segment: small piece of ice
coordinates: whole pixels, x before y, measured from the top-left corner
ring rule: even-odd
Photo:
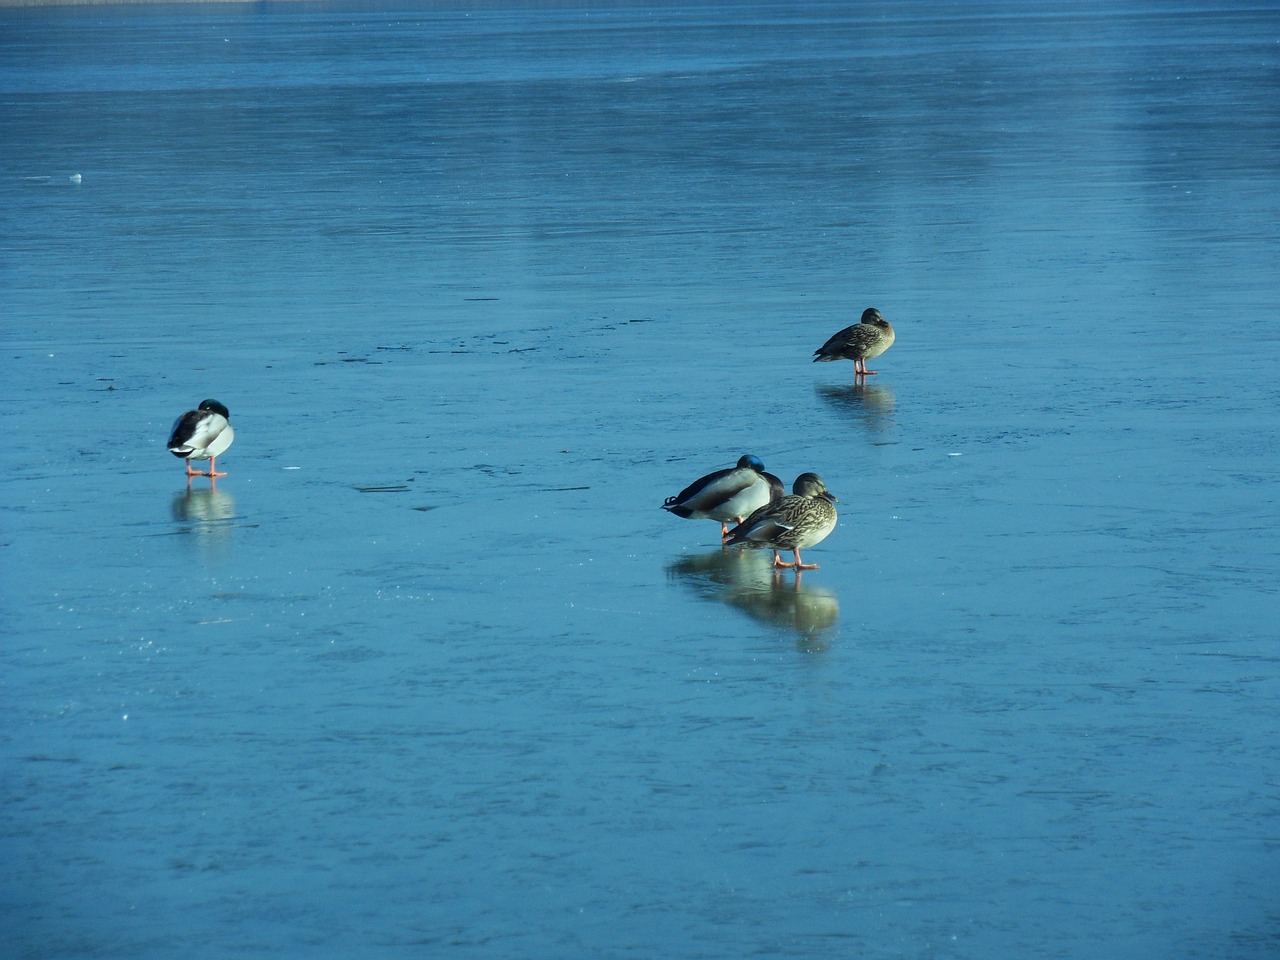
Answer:
[[[82,183],[82,174],[77,173],[70,175],[69,179],[71,183],[78,184]]]

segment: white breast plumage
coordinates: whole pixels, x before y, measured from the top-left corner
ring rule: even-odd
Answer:
[[[226,475],[216,472],[216,458],[227,450],[234,439],[234,431],[229,421],[229,412],[226,407],[214,400],[205,400],[199,408],[182,414],[174,423],[167,445],[173,455],[187,461],[187,476],[207,476],[211,478]],[[193,471],[189,465],[192,460],[210,460],[210,469],[206,472]]]

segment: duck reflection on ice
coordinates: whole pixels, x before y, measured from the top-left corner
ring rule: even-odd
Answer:
[[[173,519],[184,526],[179,532],[191,534],[206,542],[222,542],[229,537],[236,518],[235,501],[231,494],[212,488],[189,489],[176,495],[172,503]]]
[[[683,581],[702,597],[728,603],[741,609],[756,619],[771,625],[787,628],[796,634],[806,650],[824,649],[838,621],[839,605],[836,595],[828,589],[804,585],[800,574],[785,577],[780,570],[772,567],[767,551],[735,550],[719,550],[700,554],[685,555],[667,565],[667,574],[672,579]]]
[[[840,415],[860,424],[865,428],[874,432],[884,431],[892,426],[894,409],[896,402],[894,394],[890,388],[879,384],[869,386],[861,380],[852,384],[820,384],[815,387],[817,394],[834,408]]]

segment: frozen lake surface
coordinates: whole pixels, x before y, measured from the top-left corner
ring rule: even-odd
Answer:
[[[924,958],[1273,958],[1280,949],[1280,550],[1279,546],[1280,263],[1280,17],[1273,4],[1010,3],[462,6],[217,5],[0,10],[0,372],[4,385],[0,778],[0,933],[7,957]],[[813,469],[839,498],[840,527],[804,557],[820,570],[773,575],[767,552],[721,552],[714,524],[664,514],[662,499],[750,451],[787,482]],[[208,396],[227,404],[238,435],[218,483],[186,482],[164,445],[172,419]],[[811,351],[873,304],[896,326],[897,344],[855,385],[850,364],[811,365]]]

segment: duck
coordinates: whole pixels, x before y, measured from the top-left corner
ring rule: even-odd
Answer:
[[[845,359],[853,360],[855,379],[877,373],[866,368],[866,361],[879,356],[891,347],[895,340],[894,330],[877,309],[872,307],[864,310],[859,323],[847,327],[834,334],[822,347],[815,351],[813,362],[830,362]]]
[[[793,493],[756,510],[729,533],[725,540],[725,545],[743,545],[774,550],[773,565],[777,568],[801,570],[819,569],[818,564],[803,564],[800,552],[821,542],[834,530],[838,518],[835,505],[838,499],[828,491],[822,478],[817,473],[807,472],[799,475],[793,485]],[[783,562],[779,553],[789,549],[794,555],[794,562]]]
[[[721,522],[721,536],[722,542],[729,531],[728,521],[739,524],[756,510],[783,497],[785,489],[780,479],[766,471],[760,458],[751,454],[744,454],[734,468],[715,471],[696,480],[675,496],[666,498],[661,508],[680,517],[688,519],[712,519]]]
[[[224,453],[230,446],[234,438],[234,431],[229,421],[229,412],[226,406],[212,398],[202,401],[197,409],[185,412],[175,420],[168,442],[169,452],[186,461],[186,477],[207,476],[212,480],[227,475],[216,471],[216,457]],[[208,472],[192,471],[191,460],[209,460]]]

